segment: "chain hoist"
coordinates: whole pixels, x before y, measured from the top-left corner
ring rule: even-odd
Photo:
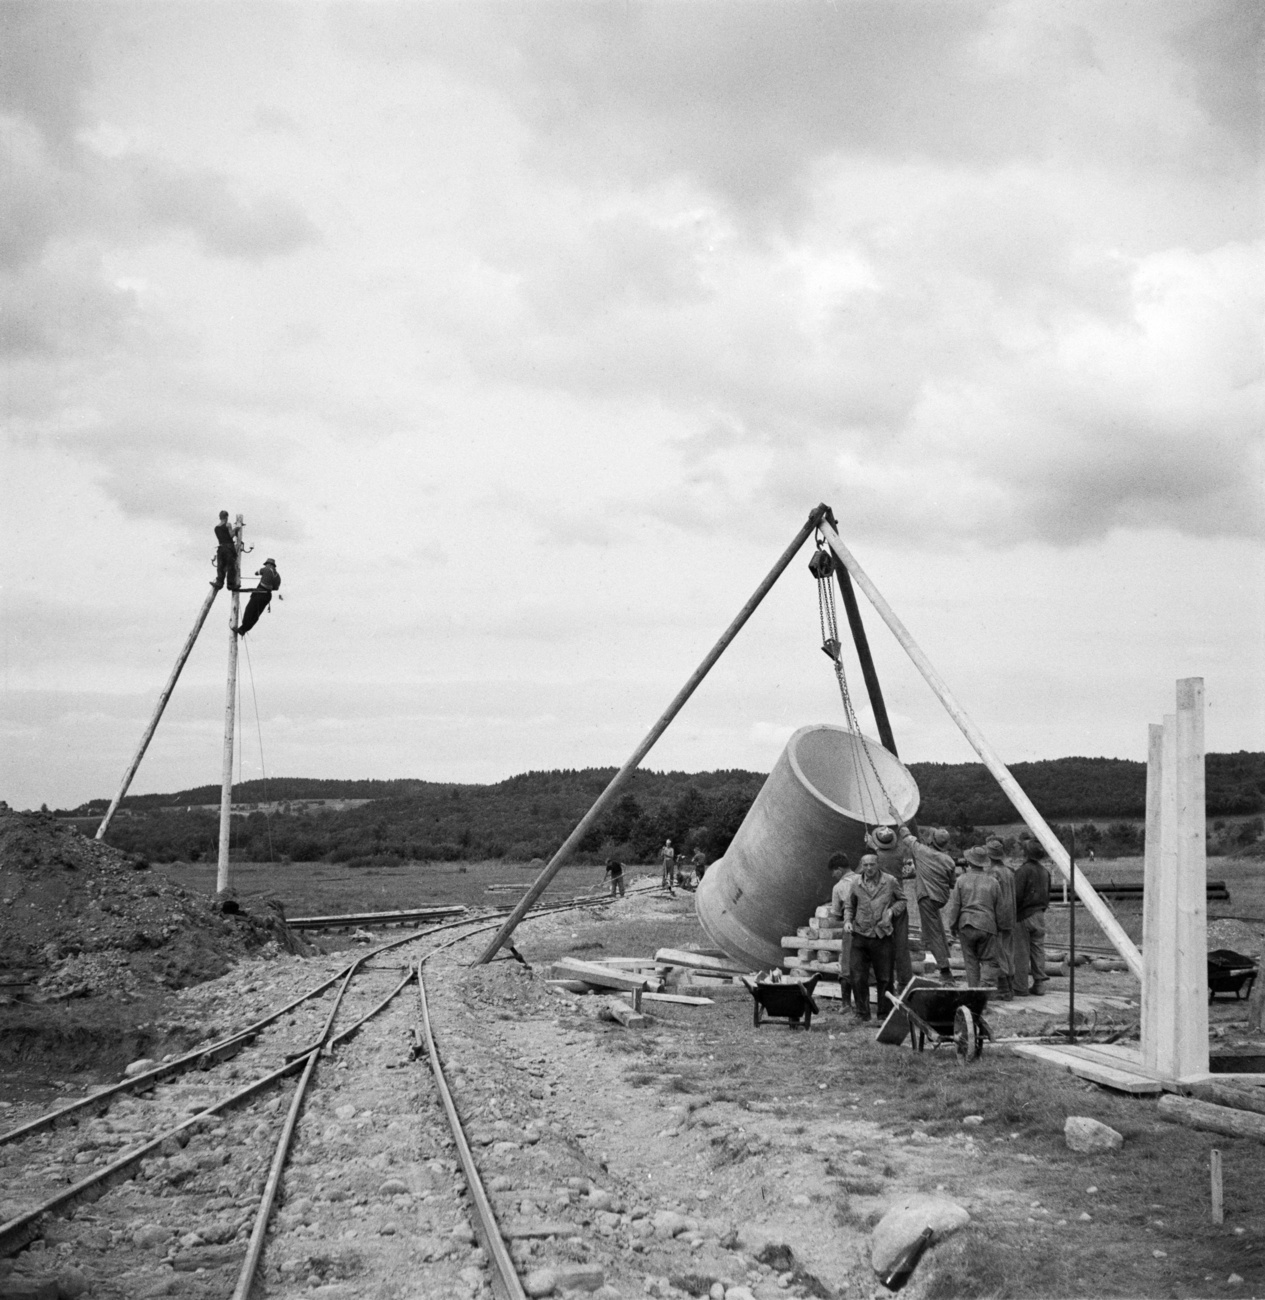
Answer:
[[[881,794],[892,819],[897,822],[901,820],[899,812],[876,767],[868,745],[864,742],[847,681],[838,629],[834,582],[836,559],[826,547],[823,535],[818,531],[816,538],[816,550],[808,565],[817,585],[819,624],[822,640],[821,649],[831,661],[839,687],[848,729],[854,739],[853,744],[863,757],[864,764]],[[869,780],[864,769],[853,760],[858,780],[864,787],[874,811],[880,806],[869,788]]]

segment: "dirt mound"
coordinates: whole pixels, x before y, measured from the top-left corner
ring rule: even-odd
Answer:
[[[34,982],[36,999],[61,999],[92,994],[131,999],[158,988],[179,988],[224,974],[237,958],[275,944],[295,952],[305,946],[286,926],[278,907],[270,907],[259,917],[193,892],[150,871],[148,863],[81,834],[78,830],[46,813],[20,813],[0,810],[0,970],[22,971]]]

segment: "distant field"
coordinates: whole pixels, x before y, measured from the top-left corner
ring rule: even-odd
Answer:
[[[497,861],[405,864],[356,868],[321,861],[313,863],[233,863],[230,882],[244,904],[274,896],[283,903],[288,915],[312,915],[391,910],[442,904],[460,904],[477,908],[511,905],[521,896],[516,892],[487,892],[489,884],[529,885],[537,874],[523,866]],[[603,889],[604,869],[597,865],[564,866],[547,888],[544,898],[560,900]],[[214,893],[216,878],[214,863],[178,864],[155,865],[153,869],[195,890]],[[628,880],[651,873],[650,869],[631,868],[625,875]]]

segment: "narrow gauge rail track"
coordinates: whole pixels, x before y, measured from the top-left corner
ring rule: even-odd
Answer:
[[[355,1134],[371,1119],[355,1101],[364,1091],[346,1059],[362,1031],[374,1061],[386,1067],[374,1076],[376,1093],[391,1113],[376,1200],[382,1205],[381,1235],[395,1236],[395,1220],[420,1202],[422,1224],[457,1218],[460,1241],[464,1219],[461,1198],[468,1195],[474,1222],[463,1230],[472,1249],[465,1270],[456,1278],[444,1241],[423,1235],[435,1279],[423,1295],[487,1294],[487,1287],[512,1300],[525,1296],[466,1142],[430,1027],[421,967],[440,950],[502,924],[499,910],[440,924],[375,945],[332,976],[245,1029],[148,1072],[0,1134],[0,1179],[8,1197],[35,1204],[0,1227],[0,1259],[33,1244],[45,1251],[85,1241],[102,1260],[91,1294],[105,1298],[172,1294],[177,1273],[193,1274],[180,1294],[227,1296],[230,1271],[237,1269],[233,1300],[248,1300],[261,1270],[270,1233],[280,1226],[302,1235],[310,1204],[294,1190],[308,1181],[309,1168],[319,1162],[303,1148],[305,1132],[324,1119],[323,1138],[355,1146]],[[373,1248],[333,1247],[326,1241],[306,1276],[290,1262],[271,1281],[305,1287],[373,1271]],[[451,1132],[425,1161],[394,1167],[421,1130],[420,1110],[430,1110],[432,1134],[446,1116]],[[366,1196],[328,1187],[327,1199],[348,1199],[351,1224],[367,1217]],[[148,1200],[139,1218],[113,1209],[110,1188],[130,1182],[130,1209]],[[583,897],[539,910],[546,913],[604,904],[606,898]],[[400,1069],[424,1054],[431,1068],[419,1098],[417,1069]],[[286,1180],[286,1212],[274,1215],[284,1176]],[[328,1090],[309,1086],[322,1071],[332,1076]],[[398,995],[416,983],[417,1009]],[[429,942],[428,951],[410,956],[400,950]],[[393,967],[382,960],[397,954],[406,959]],[[336,989],[328,1010],[317,1001]],[[376,1085],[389,1076],[388,1099]]]

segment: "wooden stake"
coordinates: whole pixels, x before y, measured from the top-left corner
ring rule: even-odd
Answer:
[[[1212,1223],[1219,1225],[1224,1223],[1223,1202],[1223,1183],[1222,1154],[1220,1150],[1213,1148],[1210,1153],[1211,1183],[1211,1207]]]
[[[633,753],[623,765],[536,879],[476,963],[485,964],[491,961],[579,843],[596,823],[613,799],[743,626],[810,535],[828,513],[828,506],[821,504],[811,512],[807,520],[774,566]]]
[[[150,742],[189,655],[218,593],[218,588],[212,585],[199,612],[194,625],[178,657],[167,683],[160,696],[150,722],[142,738],[136,753],[124,776],[119,789],[97,830],[94,839],[102,840],[116,812],[132,781]]]
[[[823,521],[821,531],[828,544],[866,595],[998,783],[1065,879],[1069,873],[1067,852],[998,755],[963,709],[910,634],[831,526]],[[1119,923],[1111,909],[1082,875],[1076,890],[1087,909],[1139,981],[1143,974],[1141,953]]]
[[[226,696],[218,854],[217,893],[222,893],[230,887],[229,858],[231,832],[231,811],[238,654],[238,637],[236,632],[240,615],[240,590],[234,590],[231,594],[230,642]],[[233,528],[237,553],[237,587],[241,586],[241,559],[243,548],[241,533],[245,521],[239,513]]]
[[[1176,805],[1176,854],[1175,977],[1178,990],[1176,1076],[1180,1078],[1209,1073],[1209,1039],[1207,957],[1207,886],[1204,724],[1204,679],[1188,678],[1177,681],[1175,801]]]

